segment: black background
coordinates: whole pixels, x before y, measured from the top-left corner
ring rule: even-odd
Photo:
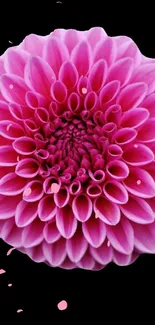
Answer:
[[[121,267],[111,264],[101,271],[97,272],[78,270],[69,271],[58,269],[53,269],[46,265],[34,263],[26,256],[15,250],[10,256],[5,256],[10,246],[0,241],[0,268],[6,269],[6,273],[0,276],[0,324],[5,325],[10,321],[15,323],[24,324],[26,320],[31,324],[37,324],[39,320],[45,324],[87,324],[92,320],[95,324],[120,323],[132,323],[144,321],[145,325],[154,323],[155,296],[155,255],[143,255],[132,265],[125,267]],[[73,28],[81,30],[85,30],[95,26],[102,26],[110,36],[127,35],[135,41],[144,55],[155,58],[155,32],[153,15],[154,11],[150,2],[148,1],[136,8],[134,3],[128,2],[114,4],[110,1],[84,1],[80,2],[75,0],[71,2],[63,0],[58,2],[51,0],[48,4],[45,0],[39,3],[32,3],[22,2],[18,5],[15,1],[1,5],[0,35],[0,55],[10,46],[8,40],[12,41],[14,45],[18,45],[26,35],[33,33],[45,35],[57,28]],[[68,303],[68,308],[64,311],[59,311],[56,304],[64,298]],[[17,314],[17,309],[23,309],[23,313]],[[8,288],[8,283],[13,283],[12,287]]]

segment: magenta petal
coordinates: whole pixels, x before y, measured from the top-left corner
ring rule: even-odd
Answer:
[[[36,180],[29,182],[25,187],[23,194],[23,200],[29,202],[35,202],[41,199],[44,193],[43,190],[42,182],[37,180]]]
[[[92,90],[96,92],[100,90],[104,84],[106,80],[107,76],[107,64],[105,60],[101,60],[97,62],[96,63],[92,68],[89,74],[89,79]]]
[[[24,155],[29,155],[34,153],[36,149],[36,145],[35,141],[32,138],[24,136],[22,137],[21,137],[17,139],[13,142],[13,147],[15,150],[17,152]]]
[[[54,194],[54,201],[56,205],[60,208],[61,208],[67,205],[69,201],[69,199],[70,197],[68,188],[65,186],[63,187],[61,187],[59,191],[59,192]]]
[[[125,151],[122,156],[123,160],[128,164],[134,166],[141,166],[146,165],[150,163],[154,160],[154,155],[152,151],[147,146],[140,144],[138,144]]]
[[[106,241],[104,241],[104,243],[99,247],[98,248],[90,247],[90,250],[91,254],[95,260],[99,263],[103,265],[105,265],[111,262],[112,260],[113,255],[113,251],[111,246],[108,247]]]
[[[0,194],[5,195],[12,196],[20,194],[24,189],[27,181],[24,179],[20,177],[14,173],[10,173],[4,176],[0,179]]]
[[[72,209],[69,205],[66,205],[66,206],[59,209],[59,208],[57,209],[56,216],[56,224],[59,231],[63,237],[67,238],[71,238],[74,234],[76,230],[77,226],[77,221],[75,217],[74,216]]]
[[[43,231],[44,223],[42,222],[38,219],[36,219],[30,224],[24,228],[22,235],[22,245],[27,248],[35,246],[39,244],[43,241]],[[29,202],[28,204],[30,204]]]
[[[128,200],[128,193],[124,186],[120,183],[117,181],[115,181],[111,180],[106,182],[103,187],[103,191],[107,199],[108,199],[114,203],[121,204],[125,204]]]
[[[111,225],[115,225],[119,222],[120,218],[120,211],[119,206],[111,202],[103,196],[101,196],[95,200],[94,206],[94,210],[96,214],[96,216],[100,218],[104,223]]]
[[[15,222],[18,227],[24,227],[30,224],[37,216],[37,211],[38,203],[34,202],[33,203],[27,202],[23,200],[21,200],[16,209],[15,218]]]
[[[133,60],[130,58],[124,58],[120,60],[115,62],[110,68],[108,74],[107,81],[109,82],[114,80],[118,80],[120,83],[121,87],[125,86],[128,82],[132,74],[133,70]]]
[[[32,57],[28,62],[25,68],[25,80],[30,89],[32,89],[44,96],[45,96],[49,97],[49,93],[51,85],[55,79],[55,75],[48,63],[41,58],[37,57]]]
[[[66,243],[66,247],[67,253],[72,262],[74,262],[76,263],[82,258],[86,251],[88,246],[88,244],[83,234],[80,229],[77,229],[77,230],[73,236],[69,239],[67,239]]]
[[[14,122],[15,121],[7,120],[4,120],[0,121],[0,136],[1,134],[4,138],[13,140],[17,138],[22,137],[24,134],[24,130],[19,124]]]
[[[118,160],[113,160],[107,164],[106,169],[108,175],[112,178],[116,180],[118,180],[125,179],[129,174],[129,169],[127,165],[123,162]]]
[[[131,109],[123,114],[123,117],[121,119],[121,126],[124,127],[138,128],[144,124],[147,120],[149,117],[149,111],[147,109],[138,107],[137,108]]]
[[[40,201],[38,207],[38,214],[39,218],[43,221],[51,221],[49,220],[53,219],[56,214],[57,208],[54,201],[52,196],[44,196]]]
[[[14,102],[21,105],[25,105],[25,97],[26,91],[30,90],[29,89],[22,78],[14,75],[13,74],[7,75],[5,74],[1,76],[1,90],[2,94],[6,100],[10,102]]]
[[[135,69],[135,71],[131,80],[131,82],[143,82],[147,84],[148,88],[148,94],[153,93],[151,92],[155,91],[155,64],[153,63],[147,63],[149,64],[145,64],[141,65]]]
[[[20,49],[20,50],[10,48],[6,53],[4,67],[5,65],[5,69],[8,74],[13,74],[17,75],[21,77],[24,77],[24,71],[25,65],[29,57],[29,53],[25,51]]]
[[[140,83],[135,83],[128,85],[124,88],[120,92],[116,102],[121,106],[123,111],[133,108],[137,106],[142,102],[145,97],[147,93],[147,86],[145,83],[139,82]]]
[[[83,194],[79,194],[81,195],[77,196],[73,199],[72,206],[73,212],[75,216],[79,221],[84,222],[90,218],[92,213],[92,203],[89,197]]]
[[[137,138],[140,142],[144,143],[148,143],[155,142],[155,118],[150,118],[150,120],[149,118],[143,127],[139,132]]]
[[[94,54],[94,62],[99,61],[97,60],[103,59],[107,61],[108,66],[110,66],[115,60],[117,51],[116,50],[116,45],[113,39],[109,37],[106,37],[105,40],[98,42],[98,43],[95,49]]]
[[[22,235],[23,229],[19,228],[15,225],[14,218],[10,218],[12,219],[9,219],[4,223],[1,236],[3,240],[7,242],[10,245],[16,248],[21,247],[22,245]]]
[[[39,169],[39,165],[37,161],[35,159],[31,158],[25,158],[27,159],[23,159],[20,161],[18,163],[15,170],[16,174],[22,177],[27,178],[31,178],[35,177],[38,173]]]
[[[83,268],[81,269],[91,270],[93,269],[95,265],[95,261],[93,257],[91,255],[88,249],[87,251],[79,262],[77,263],[78,267]]]
[[[135,197],[130,197],[127,203],[121,206],[120,207],[121,210],[126,217],[136,223],[141,224],[145,224],[152,223],[154,220],[154,213],[150,206],[145,200]]]
[[[145,98],[142,104],[142,106],[146,108],[150,114],[151,119],[153,117],[155,117],[154,102],[155,104],[155,93],[153,93],[151,94]]]
[[[106,235],[106,228],[104,222],[103,222],[98,218],[90,218],[90,219],[83,223],[82,225],[82,229],[85,237],[89,244],[94,247],[98,247],[104,242]]]
[[[150,198],[154,196],[155,196],[155,182],[148,172],[144,170],[139,168],[134,168],[136,169],[131,170],[129,176],[124,180],[124,184],[127,190],[134,195],[138,196],[142,198]]]
[[[64,84],[60,81],[56,81],[52,84],[51,89],[51,95],[54,100],[60,104],[64,103],[67,97],[67,89]]]
[[[5,120],[11,120],[12,118],[12,114],[10,113],[8,107],[9,109],[9,107],[8,103],[4,102],[6,101],[0,100],[0,121]]]
[[[115,250],[113,250],[113,260],[117,265],[121,266],[125,266],[130,264],[132,256],[131,254],[125,255],[127,254],[123,254]]]
[[[76,30],[72,29],[68,29],[68,31],[67,29],[64,37],[64,42],[69,52],[70,53],[71,53],[73,49],[78,42],[80,38],[78,32]]]
[[[79,74],[79,76],[83,75],[84,76],[89,72],[92,62],[92,58],[91,49],[89,45],[86,41],[81,41],[83,42],[78,43],[74,49],[73,50],[71,56],[71,60],[74,64]]]
[[[64,269],[69,270],[76,268],[76,266],[74,262],[73,264],[67,256],[64,261],[62,263],[60,267]]]
[[[52,68],[57,75],[63,62],[68,60],[69,56],[67,48],[60,40],[54,37],[52,37],[48,39],[45,45],[44,50],[43,56],[44,58],[49,64]]]
[[[99,97],[101,108],[103,107],[104,109],[104,105],[109,104],[113,101],[118,94],[118,93],[120,89],[120,85],[119,81],[115,80],[113,81],[112,81],[106,84],[102,89],[100,93]]]
[[[7,196],[9,197],[2,195],[0,195],[0,220],[10,218],[14,216],[15,214],[16,208],[21,199],[21,196],[19,195],[14,196],[16,197],[9,196],[11,197]]]
[[[135,240],[135,248],[139,250],[137,251],[148,253],[155,253],[155,222],[152,223],[148,225],[138,225],[134,223],[133,225]]]
[[[74,88],[77,83],[78,79],[78,74],[76,69],[74,65],[69,61],[65,61],[62,65],[59,72],[59,80],[70,90]]]
[[[15,166],[17,163],[17,153],[13,150],[12,146],[7,145],[5,146],[0,146],[0,166]]]
[[[43,254],[42,246],[42,242],[41,244],[34,247],[27,248],[25,249],[25,253],[34,261],[37,263],[44,262],[45,262],[45,258]]]
[[[133,41],[133,40],[125,36],[121,36],[119,37],[115,37],[115,40],[117,44],[118,48],[117,59],[120,59],[124,57],[128,58],[132,58],[134,62],[134,66],[136,67],[137,66],[141,63],[142,59],[142,55],[136,44]]]
[[[44,255],[47,260],[53,267],[57,267],[61,265],[65,259],[66,255],[66,240],[64,238],[60,238],[59,240],[52,244],[49,244],[45,242],[43,244],[43,249]]]
[[[51,244],[52,243],[56,242],[61,236],[61,235],[57,227],[55,222],[52,221],[52,222],[46,224],[43,231],[45,240],[46,240],[46,242]]]
[[[120,223],[118,224],[114,227],[107,226],[107,236],[111,244],[115,249],[121,253],[125,254],[129,254],[133,251],[134,241],[134,232],[132,227],[129,221],[126,219],[121,218]]]

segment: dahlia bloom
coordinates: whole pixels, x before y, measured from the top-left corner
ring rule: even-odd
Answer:
[[[126,36],[108,37],[103,28],[97,27],[84,32],[59,29],[44,37],[32,34],[26,37],[20,45],[9,48],[0,58],[0,204],[0,237],[6,242],[29,256],[36,262],[44,262],[52,266],[71,269],[76,267],[91,270],[99,270],[112,261],[119,265],[129,265],[142,253],[155,253],[155,101],[155,61],[142,55],[134,42]]]

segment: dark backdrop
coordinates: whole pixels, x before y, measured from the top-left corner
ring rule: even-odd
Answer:
[[[105,324],[114,322],[117,324],[135,322],[137,318],[147,324],[154,323],[155,264],[155,255],[142,255],[134,264],[127,267],[119,267],[111,264],[102,271],[96,272],[77,270],[69,271],[58,269],[53,269],[43,264],[37,264],[17,251],[13,251],[10,256],[6,256],[9,246],[0,240],[0,268],[6,269],[6,273],[0,276],[0,325],[8,324],[9,319],[13,322],[21,324],[28,320],[30,324],[37,324],[39,319],[46,324],[67,324],[84,323],[88,324],[91,318],[95,323]],[[20,2],[19,6],[15,1],[1,5],[0,35],[0,51],[1,55],[10,45],[9,40],[15,45],[19,44],[27,34],[32,33],[43,35],[49,34],[53,30],[57,28],[72,28],[83,30],[96,26],[102,26],[110,36],[127,35],[135,41],[144,55],[155,58],[155,35],[154,20],[151,14],[154,10],[149,1],[137,8],[130,1],[122,5],[118,3],[114,5],[112,1],[89,1],[83,0],[82,2],[76,1],[69,2],[64,0],[56,2],[52,0],[47,3],[43,1],[39,4]],[[57,308],[57,303],[64,299],[68,302],[68,309],[60,312]],[[24,312],[17,314],[16,310],[22,308]],[[8,283],[13,283],[12,287],[8,288]]]

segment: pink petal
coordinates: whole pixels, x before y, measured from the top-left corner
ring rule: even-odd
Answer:
[[[43,241],[43,231],[44,223],[42,222],[38,219],[36,219],[30,224],[24,228],[22,235],[22,245],[27,248],[35,246],[39,244]],[[28,204],[30,204],[29,202]]]
[[[122,114],[121,106],[116,104],[115,104],[111,106],[105,111],[105,118],[106,122],[112,122],[118,125],[120,124],[120,121]]]
[[[154,107],[155,103],[155,93],[153,93],[151,94],[145,98],[142,104],[143,107],[147,108],[148,112],[149,110],[150,116],[151,117],[155,117],[155,111]]]
[[[57,208],[54,201],[52,196],[44,196],[40,201],[38,207],[38,214],[39,218],[43,221],[48,221],[52,219],[53,219],[56,214]]]
[[[79,42],[73,50],[71,56],[71,60],[77,69],[79,76],[83,75],[84,76],[89,72],[92,62],[92,58],[91,49],[89,45],[86,41],[81,41],[83,42]]]
[[[115,98],[118,94],[120,89],[120,85],[119,81],[115,80],[113,81],[112,81],[106,84],[102,89],[100,93],[99,97],[101,108],[105,108],[103,107],[107,104],[110,104]]]
[[[0,122],[0,136],[1,134],[4,138],[8,139],[12,139],[13,140],[17,138],[22,137],[24,134],[24,129],[18,124],[13,121],[9,120],[3,120],[1,121]]]
[[[114,263],[115,263],[120,266],[125,266],[130,264],[132,255],[131,254],[125,255],[127,254],[123,254],[119,252],[116,251],[118,250],[113,250],[113,259]]]
[[[0,146],[0,166],[15,166],[17,163],[17,153],[13,150],[12,146],[7,145],[5,146]]]
[[[137,131],[135,129],[129,128],[122,128],[120,129],[116,132],[115,133],[112,139],[112,141],[116,143],[118,145],[122,147],[128,147],[128,145],[134,141],[136,139],[137,135]]]
[[[113,160],[121,158],[121,157],[123,153],[123,152],[122,148],[115,144],[110,144],[112,145],[109,145],[107,154],[108,160],[111,160],[109,161]]]
[[[106,169],[108,175],[112,178],[116,180],[120,180],[126,178],[129,174],[129,169],[127,165],[121,161],[117,160],[113,160],[107,164]]]
[[[149,111],[147,109],[138,107],[137,108],[131,109],[123,114],[122,118],[121,119],[121,127],[126,128],[124,127],[138,128],[144,124],[147,120],[149,117]]]
[[[56,214],[56,224],[59,231],[63,237],[67,238],[67,239],[72,237],[74,234],[76,230],[77,226],[77,221],[73,214],[72,209],[69,205],[66,205],[66,206],[62,208],[61,206],[60,210],[58,207]]]
[[[3,120],[10,120],[12,119],[12,115],[9,111],[9,107],[8,103],[7,103],[4,101],[0,100],[0,121]]]
[[[154,142],[155,140],[155,118],[152,118],[148,119],[148,120],[143,127],[139,132],[137,138],[140,142],[147,143]]]
[[[15,170],[16,174],[22,177],[27,178],[32,178],[36,176],[38,174],[39,170],[39,165],[37,161],[35,159],[31,158],[25,158],[27,159],[23,159],[20,161],[18,163]]]
[[[64,103],[67,97],[67,89],[64,84],[60,81],[56,81],[52,84],[51,89],[51,94],[52,98],[58,102],[60,105],[60,103]]]
[[[130,58],[124,58],[120,60],[115,62],[110,68],[108,74],[108,76],[107,81],[109,82],[114,80],[118,80],[120,83],[121,87],[125,86],[128,82],[130,79],[133,72],[133,60]]]
[[[32,57],[28,62],[25,68],[25,74],[24,72],[25,77],[25,80],[30,89],[32,89],[44,96],[47,97],[45,96],[49,97],[50,89],[51,85],[55,79],[55,75],[53,71],[47,62],[41,58],[37,57]]]
[[[93,258],[89,252],[90,251],[87,251],[79,262],[77,263],[78,267],[83,268],[81,269],[92,270],[94,268],[95,264],[95,262]]]
[[[105,265],[111,262],[113,254],[113,251],[110,245],[108,248],[106,241],[104,241],[104,243],[99,247],[98,248],[90,247],[90,251],[93,258],[99,263],[103,265]]]
[[[105,40],[101,40],[97,45],[94,52],[94,62],[99,61],[97,60],[103,59],[107,61],[108,66],[112,66],[110,65],[115,61],[116,57],[116,47],[115,43],[113,39],[109,37],[106,37]]]
[[[30,224],[37,216],[37,211],[38,203],[34,202],[33,203],[27,202],[23,200],[21,200],[16,209],[15,216],[15,222],[18,227],[24,227]]]
[[[96,216],[100,218],[104,223],[111,225],[115,225],[119,222],[120,218],[120,211],[119,206],[111,202],[103,196],[101,196],[95,200],[94,205],[94,210],[96,214]]]
[[[58,73],[60,68],[64,61],[67,61],[69,57],[68,51],[66,45],[58,39],[54,37],[50,38],[49,38],[45,45],[44,50],[43,56],[44,58],[49,64],[52,68],[57,75]]]
[[[120,37],[116,37],[115,40],[117,39],[118,51],[117,55],[117,59],[125,58],[132,58],[134,63],[134,65],[135,67],[139,65],[141,63],[142,59],[142,55],[139,50],[137,46],[133,41],[133,40],[124,36],[120,36]]]
[[[5,64],[4,62],[6,72],[9,74],[13,74],[17,75],[21,77],[24,77],[24,71],[25,65],[29,57],[29,53],[25,51],[20,49],[20,50],[10,48],[6,53],[5,58]]]
[[[79,36],[77,31],[73,29],[70,29],[66,30],[66,32],[64,38],[64,42],[69,52],[70,53],[71,53],[74,47],[75,47],[79,40]]]
[[[120,105],[122,107],[122,111],[125,111],[138,106],[142,102],[145,97],[147,93],[147,86],[145,83],[139,82],[140,83],[135,83],[128,85],[124,88],[122,89],[117,98],[116,103]]]
[[[13,217],[15,214],[16,208],[21,199],[21,196],[19,195],[17,195],[13,197],[12,196],[8,197],[6,196],[0,195],[0,220],[1,220]]]
[[[35,93],[32,91],[28,91],[26,94],[25,99],[26,103],[30,108],[35,109],[37,107],[47,107],[49,102],[49,100],[45,97],[40,94],[35,92]]]
[[[22,43],[21,44],[23,49],[30,53],[32,55],[37,55],[42,56],[43,48],[44,42],[45,44],[45,37],[36,35],[35,34],[31,34],[27,36],[26,36]]]
[[[72,262],[74,262],[76,263],[82,258],[86,251],[88,246],[88,244],[81,230],[81,228],[78,228],[74,235],[69,239],[67,239],[66,243],[66,247],[67,253]]]
[[[71,269],[75,269],[76,267],[75,263],[72,263],[68,257],[66,257],[64,261],[62,263],[60,267],[60,268],[70,270]]]
[[[11,114],[11,119],[12,117],[14,118],[18,121],[25,120],[32,117],[33,116],[33,112],[30,107],[25,106],[21,106],[15,103],[10,103],[9,106],[9,110]]]
[[[101,40],[102,40],[107,37],[107,35],[103,28],[99,27],[95,27],[91,28],[88,32],[87,39],[92,48],[93,49],[97,43]]]
[[[21,105],[25,105],[25,97],[26,91],[28,91],[29,90],[27,86],[22,78],[14,75],[13,74],[7,75],[5,74],[1,76],[1,90],[2,94],[6,100],[10,102],[14,102]]]
[[[98,218],[99,219],[94,218],[90,218],[90,219],[83,223],[82,225],[82,229],[85,237],[89,244],[94,247],[98,247],[104,242],[106,235],[106,228],[104,222],[103,222]]]
[[[135,145],[129,149],[128,149],[123,153],[122,157],[125,162],[130,165],[135,166],[141,166],[146,165],[153,161],[154,159],[154,155],[152,151],[147,146],[140,144],[136,145]]]
[[[59,191],[59,192],[54,194],[54,201],[56,205],[60,208],[61,208],[67,205],[69,201],[70,196],[69,193],[68,189],[65,185],[64,187],[61,187]]]
[[[155,253],[155,222],[152,223],[148,225],[141,225],[134,223],[133,225],[135,240],[135,248],[139,250],[137,251],[148,253]]]
[[[24,179],[20,177],[14,173],[10,173],[4,176],[0,179],[0,194],[11,196],[14,196],[20,194],[24,189],[27,181]]]
[[[144,170],[139,168],[136,168],[131,170],[129,176],[124,180],[124,184],[127,190],[134,195],[138,196],[142,198],[150,198],[154,196],[155,194],[155,183],[153,179],[148,172]]]
[[[66,240],[64,238],[60,238],[59,240],[52,244],[47,244],[45,241],[43,244],[43,249],[44,255],[47,260],[50,264],[51,266],[56,267],[60,266],[63,262],[65,260],[66,254]]]
[[[16,248],[21,247],[22,245],[21,238],[23,229],[19,228],[15,225],[14,218],[10,218],[12,219],[8,219],[5,223],[2,230],[3,230],[2,234],[1,235],[2,239],[10,245],[15,247]]]
[[[121,210],[126,217],[132,221],[136,223],[145,224],[152,223],[154,220],[154,213],[150,206],[145,200],[135,197],[129,197],[129,199],[127,203],[121,206],[120,207]]]
[[[131,82],[144,82],[148,87],[147,95],[155,91],[155,63],[147,63],[142,65],[141,65],[135,69],[134,75],[133,76],[131,80]]]
[[[81,195],[77,196],[73,199],[72,206],[73,212],[78,221],[84,222],[90,218],[92,213],[92,203],[89,197],[83,194],[79,194]]]
[[[17,139],[13,142],[13,147],[15,150],[17,152],[23,155],[29,155],[34,153],[36,149],[36,145],[35,141],[32,138],[24,136],[22,137],[21,137]]]
[[[93,91],[97,92],[101,89],[105,82],[107,77],[107,64],[105,60],[100,60],[94,64],[89,74],[89,81],[91,85]]]
[[[34,261],[38,263],[43,262],[45,262],[45,258],[43,253],[42,244],[41,242],[41,244],[34,247],[26,248],[25,250],[27,255]]]
[[[86,96],[84,100],[84,106],[87,111],[91,111],[91,112],[93,111],[94,112],[98,106],[98,97],[96,93],[94,92],[89,92]]]
[[[103,191],[105,195],[108,199],[114,203],[121,204],[125,204],[128,200],[128,193],[124,186],[120,183],[116,181],[111,181],[113,180],[106,182],[103,187]]]
[[[77,71],[75,67],[70,61],[67,61],[63,63],[59,71],[59,80],[70,90],[74,88],[77,83],[78,79],[78,75]]]
[[[29,182],[26,186],[23,193],[23,200],[29,202],[35,202],[41,199],[44,193],[43,190],[42,182],[37,180],[36,180]]]
[[[52,222],[46,224],[43,231],[46,242],[51,244],[52,243],[56,242],[61,236],[61,235],[57,227],[55,222],[52,221]]]
[[[131,254],[132,250],[133,252],[134,240],[134,232],[132,227],[129,221],[126,219],[121,218],[120,223],[118,224],[114,227],[107,226],[107,236],[111,244],[116,250],[117,251],[124,254]]]

